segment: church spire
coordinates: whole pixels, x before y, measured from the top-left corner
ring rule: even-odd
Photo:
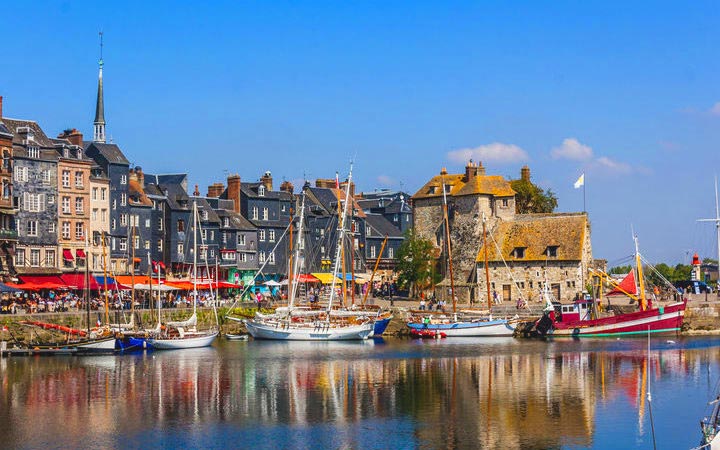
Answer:
[[[105,124],[104,111],[103,88],[103,67],[104,63],[102,58],[103,40],[103,32],[99,32],[100,40],[100,55],[99,66],[98,87],[96,109],[94,124],[93,142],[105,143]]]

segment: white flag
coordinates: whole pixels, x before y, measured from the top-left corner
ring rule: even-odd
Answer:
[[[577,189],[583,186],[584,184],[584,172],[577,180],[574,184],[574,188]]]

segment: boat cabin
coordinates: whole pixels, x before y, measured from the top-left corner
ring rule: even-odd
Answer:
[[[574,322],[587,320],[591,320],[591,301],[580,300],[571,304],[564,304],[554,303],[557,318],[556,322]]]

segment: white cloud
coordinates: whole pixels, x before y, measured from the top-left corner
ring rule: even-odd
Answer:
[[[385,186],[386,187],[394,185],[396,183],[395,179],[387,175],[379,175],[376,180],[381,186]]]
[[[565,138],[562,143],[561,146],[553,148],[550,155],[555,159],[566,159],[582,161],[591,159],[593,156],[593,152],[592,148],[579,142],[576,138]]]
[[[600,168],[616,174],[630,174],[633,170],[629,164],[616,161],[608,157],[603,156],[596,159],[595,161],[595,165]]]
[[[473,148],[467,148],[450,151],[447,156],[450,161],[457,163],[465,163],[472,159],[477,162],[483,162],[512,163],[530,160],[528,155],[521,147],[511,144],[507,144],[496,142],[489,144],[480,146]]]
[[[720,102],[716,102],[708,111],[709,114],[715,116],[720,116]]]

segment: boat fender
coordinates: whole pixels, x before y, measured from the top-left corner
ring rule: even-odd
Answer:
[[[658,309],[659,315],[663,315],[664,313],[664,306],[659,306]]]

